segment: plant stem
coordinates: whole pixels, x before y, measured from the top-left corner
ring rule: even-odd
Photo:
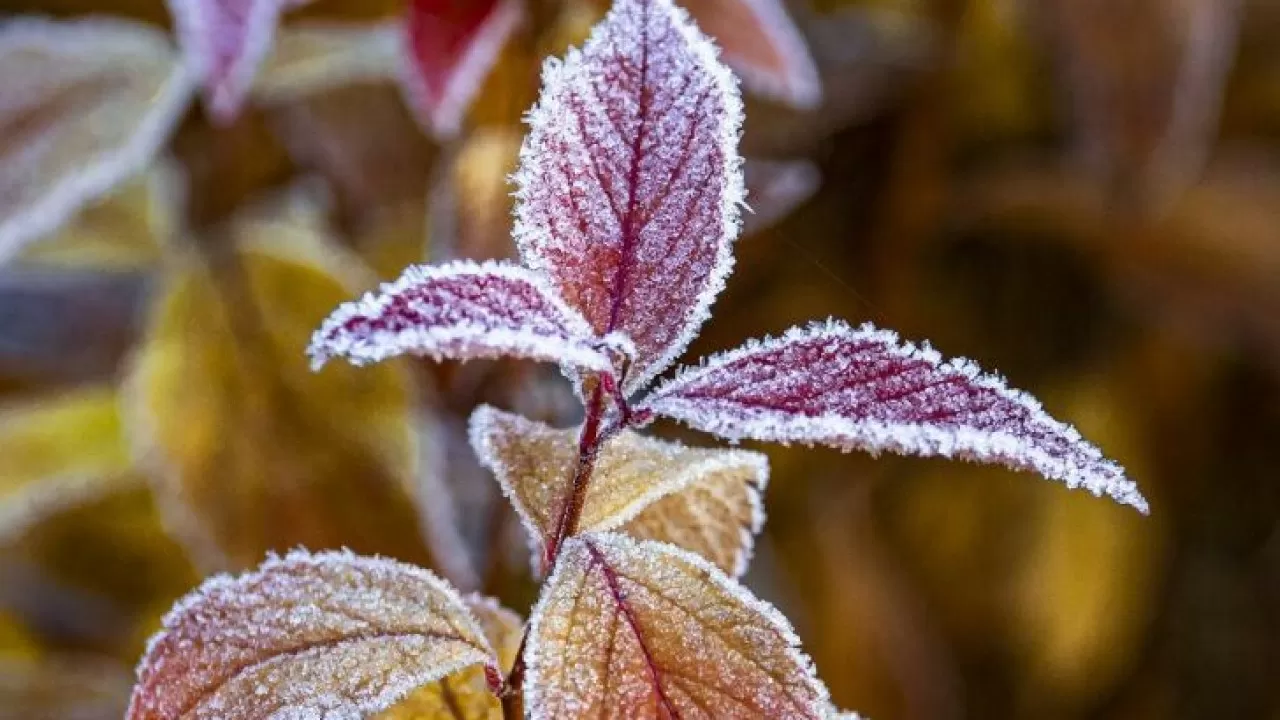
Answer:
[[[558,518],[555,534],[545,550],[544,577],[549,577],[553,572],[564,540],[576,534],[600,446],[606,438],[601,432],[606,402],[605,381],[597,381],[586,406],[586,415],[579,439],[578,459],[571,481],[570,495]],[[506,680],[506,687],[502,699],[503,717],[507,720],[518,720],[523,717],[522,688],[525,671],[525,654],[528,638],[526,626],[514,665]]]

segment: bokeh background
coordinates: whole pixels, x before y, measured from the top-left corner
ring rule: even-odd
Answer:
[[[1001,372],[1126,465],[1153,505],[1150,517],[1034,477],[959,463],[772,447],[767,521],[747,583],[791,617],[837,702],[874,718],[1280,718],[1280,3],[1264,0],[815,0],[789,4],[823,76],[824,103],[802,112],[748,97],[744,150],[757,212],[737,248],[738,266],[690,358],[827,315],[879,324]],[[309,375],[301,351],[312,328],[338,302],[419,260],[509,255],[509,187],[524,111],[536,97],[538,59],[581,39],[601,10],[592,0],[540,0],[484,85],[459,139],[436,143],[420,129],[389,79],[351,75],[320,49],[277,50],[247,111],[233,124],[216,128],[195,105],[152,165],[0,267],[0,718],[119,718],[135,661],[163,611],[208,572],[250,568],[271,548],[346,546],[424,563],[523,612],[534,596],[518,525],[465,445],[465,417],[482,400],[566,425],[574,420],[574,400],[554,371],[516,363],[398,364]],[[161,0],[0,0],[0,14],[112,15],[168,27]],[[55,122],[37,115],[0,121],[0,189],[31,185],[22,150]],[[313,21],[372,22],[400,11],[392,0],[320,0],[285,19],[285,32]],[[16,63],[0,63],[0,103],[23,82]],[[711,445],[712,440],[660,426],[660,432]]]

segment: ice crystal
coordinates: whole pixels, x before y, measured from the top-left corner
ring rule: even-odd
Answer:
[[[611,368],[610,344],[596,339],[582,317],[562,302],[540,275],[514,265],[489,262],[482,264],[460,261],[442,266],[412,266],[394,283],[384,284],[379,293],[368,293],[360,300],[339,306],[314,335],[308,351],[317,370],[331,357],[344,356],[356,365],[404,354],[428,355],[438,360],[506,356],[557,362],[573,367],[601,371]]]
[[[900,342],[896,334],[865,325],[856,329],[838,321],[789,330],[783,337],[757,342],[707,359],[701,366],[685,369],[656,389],[645,402],[646,409],[731,440],[747,439],[825,444],[845,449],[952,457],[999,464],[1034,472],[1147,511],[1146,501],[1125,473],[1071,427],[1051,418],[1031,396],[1009,388],[999,376],[984,374],[967,359],[944,361],[934,349]]]
[[[128,716],[130,720],[177,718],[280,717],[358,718],[388,707],[415,688],[471,665],[496,665],[496,656],[482,629],[455,591],[429,572],[393,561],[334,552],[312,555],[297,550],[282,559],[271,558],[256,571],[236,578],[215,576],[178,603],[163,621],[163,630],[153,637],[141,662]]]
[[[526,710],[532,718],[611,717],[655,718],[714,718],[729,717],[822,718],[826,715],[827,697],[786,618],[702,558],[664,543],[637,541],[614,533],[592,533],[568,540],[531,616],[527,649]]]
[[[108,193],[124,180],[145,169],[168,138],[190,101],[195,85],[194,73],[179,61],[164,34],[156,28],[128,21],[100,18],[72,21],[19,18],[0,22],[0,127],[7,128],[0,142],[0,263],[13,258],[26,244],[57,229],[83,207]]]
[[[618,530],[635,537],[668,542],[700,554],[734,577],[745,571],[753,541],[764,520],[760,497],[768,475],[768,461],[762,454],[741,450],[691,448],[625,431],[602,446],[579,524],[583,531]],[[578,459],[577,429],[561,430],[483,405],[471,415],[471,444],[484,465],[493,472],[526,526],[536,549],[544,550],[552,537],[571,488],[570,480]]]
[[[764,97],[802,108],[813,108],[821,99],[821,87],[817,71],[804,40],[780,0],[682,0],[680,4],[685,7],[704,32],[716,39],[725,60],[741,77],[748,89]]]
[[[485,76],[496,62],[503,46],[523,18],[523,3],[519,0],[410,0],[404,27],[403,84],[411,106],[428,129],[438,136],[451,136],[458,131],[469,104],[482,87]]]
[[[623,385],[631,392],[670,364],[697,332],[732,265],[731,245],[739,230],[739,206],[744,198],[738,146],[742,110],[735,79],[717,59],[715,48],[670,0],[619,0],[580,51],[571,49],[563,62],[550,60],[544,65],[542,98],[529,115],[530,132],[520,153],[515,236],[525,263],[547,274],[569,304],[579,310],[599,335],[620,331],[634,342],[637,354]]]
[[[247,95],[259,66],[270,50],[281,14],[287,9],[307,4],[310,0],[168,0],[182,49],[192,67],[196,69],[203,83],[205,99],[211,118],[221,122],[229,122],[237,115]]]

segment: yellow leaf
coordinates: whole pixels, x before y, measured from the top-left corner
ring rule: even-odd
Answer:
[[[822,718],[828,712],[827,692],[815,676],[810,661],[798,648],[798,640],[781,614],[701,558],[662,543],[636,541],[613,533],[581,535],[568,540],[531,616],[526,654],[525,705],[534,719],[607,716],[638,718]]]
[[[161,501],[169,523],[206,564],[250,567],[272,549],[349,547],[368,554],[384,554],[428,565],[412,497],[419,465],[410,386],[405,366],[394,362],[363,369],[336,365],[316,375],[309,371],[303,351],[311,333],[331,308],[351,295],[365,279],[349,277],[360,262],[325,244],[310,214],[295,209],[292,218],[264,217],[238,224],[239,250],[211,265],[180,257],[158,295],[144,343],[131,365],[127,385],[127,426]]]
[[[112,388],[95,387],[72,391],[62,395],[34,398],[0,408],[0,493],[0,540],[20,535],[26,527],[61,509],[128,486],[130,461],[122,432],[116,393]]]
[[[625,431],[604,444],[596,463],[578,527],[583,531],[618,530],[639,538],[669,542],[704,556],[725,571],[737,577],[745,570],[755,534],[764,522],[760,494],[768,478],[768,461],[762,454],[741,450],[691,448]],[[554,535],[577,460],[577,430],[560,430],[483,405],[474,412],[471,422],[471,443],[482,463],[493,472],[523,520],[535,544],[544,549]]]
[[[338,552],[315,554],[295,550],[284,559],[271,558],[257,570],[236,578],[214,577],[178,603],[165,619],[163,630],[153,638],[142,661],[128,716],[132,720],[160,720],[173,718],[362,717],[391,706],[415,688],[469,666],[482,665],[496,673],[496,656],[482,629],[454,589],[431,573],[399,562]]]
[[[83,206],[111,191],[119,182],[146,168],[186,109],[193,90],[194,74],[178,59],[165,33],[159,28],[122,20],[98,19],[60,22],[29,17],[7,21],[0,30],[0,80],[7,89],[0,101],[0,125],[5,128],[0,145],[0,259],[7,259],[28,243],[55,230]]]
[[[149,269],[159,264],[162,249],[178,231],[181,219],[184,179],[179,168],[171,161],[162,161],[141,177],[125,184],[101,202],[86,208],[58,233],[46,240],[28,247],[19,258],[24,264],[65,268],[89,268],[116,271]]]
[[[269,103],[286,101],[332,88],[361,82],[394,81],[400,68],[401,38],[400,18],[390,22],[365,23],[313,22],[282,26],[277,34],[271,54],[256,77],[252,92],[255,99]]]
[[[401,702],[388,710],[375,716],[375,720],[428,720],[434,718],[448,718],[452,720],[502,720],[502,708],[499,700],[489,687],[484,668],[472,666],[416,690]],[[523,624],[519,616],[500,606],[493,600],[477,595],[464,598],[468,608],[484,630],[486,636],[494,648],[499,660],[498,668],[504,673],[512,667],[519,649]]]

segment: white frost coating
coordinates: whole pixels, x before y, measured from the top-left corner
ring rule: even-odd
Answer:
[[[82,58],[86,62],[106,62],[104,54],[126,57],[136,55],[148,62],[173,62],[169,75],[156,90],[146,112],[122,143],[86,158],[44,191],[39,198],[0,220],[0,264],[10,260],[27,244],[58,229],[80,209],[114,189],[119,183],[147,168],[173,131],[190,103],[196,84],[196,74],[186,62],[174,62],[175,52],[159,29],[123,20],[100,18],[72,21],[19,18],[0,23],[0,55],[30,49]],[[0,74],[18,69],[17,61],[0,60]]]
[[[174,19],[180,45],[189,63],[203,84],[210,116],[217,122],[229,122],[237,115],[260,65],[270,50],[281,14],[287,9],[307,4],[311,0],[167,0],[167,4]]]
[[[602,22],[596,25],[582,50],[570,49],[563,62],[551,57],[543,66],[543,89],[538,103],[526,116],[530,130],[520,151],[520,168],[512,177],[517,186],[514,237],[525,264],[550,276],[563,290],[566,282],[607,282],[581,276],[601,273],[600,267],[558,278],[556,252],[577,255],[572,244],[546,223],[549,217],[579,214],[578,221],[591,229],[577,242],[589,245],[622,237],[625,220],[613,212],[611,197],[631,197],[625,171],[605,177],[596,169],[594,192],[580,179],[570,181],[571,187],[555,186],[549,168],[558,154],[557,144],[566,145],[573,151],[567,161],[585,167],[618,161],[617,155],[633,155],[639,139],[621,134],[622,128],[610,121],[609,103],[637,115],[636,102],[622,91],[601,99],[593,84],[606,74],[600,67],[611,54],[624,55],[634,65],[640,65],[642,51],[635,39],[649,35],[643,24],[651,28],[673,27],[681,41],[681,71],[714,89],[721,116],[713,132],[723,166],[707,170],[721,175],[714,229],[695,238],[681,238],[685,244],[715,242],[713,262],[696,268],[697,293],[684,308],[657,297],[644,299],[655,307],[632,323],[604,329],[625,331],[635,339],[638,330],[675,324],[680,327],[658,348],[648,348],[637,339],[641,356],[624,381],[623,391],[628,394],[641,388],[680,355],[709,316],[711,307],[733,266],[732,244],[741,230],[739,211],[744,202],[745,192],[738,146],[744,112],[736,78],[720,60],[716,48],[672,0],[618,0]],[[559,212],[549,211],[550,197],[569,198],[569,190],[592,193],[589,207],[578,207],[574,200],[562,200]],[[581,102],[591,119],[584,138],[573,102]],[[678,146],[681,137],[658,137],[657,145]],[[651,118],[661,133],[671,117]],[[579,303],[578,309],[592,322],[592,311]]]
[[[749,55],[735,53],[726,48],[725,59],[742,78],[745,86],[754,93],[766,98],[784,103],[799,109],[813,109],[822,102],[822,89],[818,71],[803,36],[779,0],[731,0],[755,16],[757,26],[765,36],[765,42],[784,58],[785,70],[780,74],[754,63]],[[725,0],[714,0],[709,7],[714,8]],[[707,31],[713,34],[717,31],[708,26]],[[695,20],[702,15],[694,10]]]
[[[314,370],[321,368],[330,357],[343,356],[357,366],[405,354],[426,355],[438,360],[509,356],[556,362],[590,370],[607,371],[612,368],[605,341],[596,340],[585,321],[562,301],[541,275],[508,263],[457,261],[439,266],[410,266],[396,282],[383,284],[378,293],[368,292],[360,300],[341,304],[317,330],[307,350]],[[441,315],[437,322],[423,322],[420,316],[430,313]],[[458,292],[480,293],[464,298]]]
[[[769,675],[780,663],[789,669],[793,683],[780,693],[773,688],[742,687],[758,701],[774,704],[783,693],[791,700],[786,706],[774,706],[768,717],[825,717],[830,706],[827,688],[818,680],[812,660],[800,649],[800,641],[784,615],[698,555],[666,543],[636,540],[617,533],[591,533],[566,539],[557,565],[530,614],[526,651],[525,708],[532,720],[559,718],[546,711],[552,681],[570,673],[574,694],[617,692],[622,684],[661,682],[664,668],[684,674],[702,668],[744,663]],[[600,612],[601,604],[619,613],[618,598],[633,604],[644,600],[632,594],[584,596],[593,589],[586,578],[605,569],[666,600],[662,617],[683,620],[687,614],[709,636],[739,632],[748,634],[753,655],[744,657],[742,648],[734,648],[729,655],[716,655],[690,634],[679,635],[679,656],[667,658],[648,657],[648,663],[656,675],[639,678],[602,676],[596,668],[580,666],[586,658],[573,657],[580,665],[564,668],[566,647],[543,647],[547,636],[571,636],[573,618],[551,617],[565,611],[557,603],[571,602],[570,617],[577,611]],[[645,616],[629,610],[631,634],[680,632],[672,627],[647,627]],[[605,628],[586,628],[589,642],[608,642]],[[562,704],[587,704],[580,698],[555,698]],[[566,585],[579,578],[577,593],[567,591]],[[709,628],[700,613],[717,619]],[[637,638],[643,646],[654,638]],[[681,695],[676,702],[691,703]],[[615,628],[617,633],[628,633],[628,629]],[[595,553],[608,568],[602,569]],[[695,674],[689,681],[703,680]],[[567,688],[557,687],[557,696]]]
[[[251,93],[255,100],[271,103],[283,103],[333,88],[368,81],[396,80],[401,58],[401,22],[397,20],[376,23],[300,23],[280,28],[275,39],[274,49],[254,80]]]
[[[298,549],[281,558],[272,555],[256,571],[236,577],[216,575],[176,603],[162,621],[162,630],[150,638],[137,670],[138,678],[127,717],[239,717],[251,712],[275,718],[359,718],[389,707],[418,687],[474,664],[497,665],[497,657],[483,629],[457,591],[429,571],[384,558],[358,556],[346,551],[313,554]]]
[[[524,5],[522,0],[500,0],[490,15],[485,20],[451,70],[438,99],[433,99],[434,94],[428,86],[418,68],[412,40],[406,32],[402,32],[399,72],[400,82],[409,104],[424,126],[438,139],[447,139],[457,135],[467,110],[483,86],[486,77],[497,61],[504,46],[524,19]]]
[[[748,342],[745,346],[704,359],[699,366],[682,369],[645,399],[641,407],[735,442],[744,439],[831,445],[846,450],[941,456],[1000,463],[1037,472],[1074,488],[1083,488],[1148,513],[1148,505],[1135,484],[1072,427],[1051,418],[1031,395],[1009,388],[1000,376],[982,373],[977,366],[962,357],[946,362],[931,347],[899,342],[897,334],[866,325],[856,329],[835,320],[789,330],[782,337]],[[924,384],[911,389],[895,383],[896,377],[883,377],[841,388],[837,384],[866,369],[855,359],[831,356],[847,343],[876,354],[867,360],[900,368],[925,364],[932,372]],[[929,399],[934,405],[910,408],[911,399],[948,384],[988,395],[986,406],[970,397]],[[778,407],[777,397],[809,404],[807,411]],[[945,411],[951,418],[945,423],[928,419],[931,414]],[[900,416],[886,420],[870,416],[876,412]],[[889,398],[876,399],[876,392],[888,392]],[[798,352],[820,355],[799,359]]]

